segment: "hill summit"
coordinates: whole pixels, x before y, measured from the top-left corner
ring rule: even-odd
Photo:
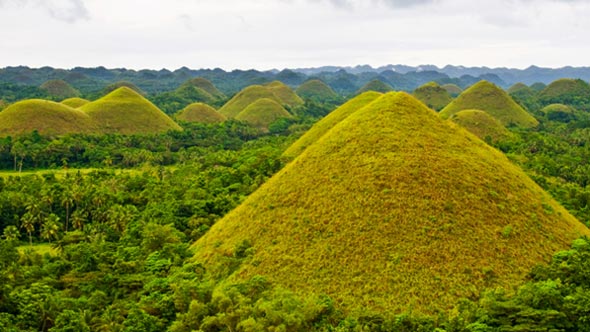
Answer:
[[[42,84],[39,88],[45,91],[49,95],[61,99],[74,97],[78,97],[80,94],[80,92],[66,82],[62,80],[49,80]]]
[[[416,89],[413,93],[414,97],[421,101],[430,108],[436,111],[439,111],[449,104],[452,100],[451,95],[443,88],[435,82],[429,82]]]
[[[222,122],[226,120],[225,116],[216,111],[213,107],[203,103],[197,102],[198,103],[193,103],[187,106],[182,110],[176,114],[176,119],[189,122],[208,123],[218,123]]]
[[[317,79],[312,79],[305,82],[298,87],[295,92],[304,99],[319,101],[323,101],[333,99],[338,97],[337,93],[329,86],[321,80]]]
[[[195,258],[213,277],[223,281],[220,285],[262,276],[279,287],[287,288],[301,295],[327,294],[334,300],[336,307],[353,316],[375,311],[393,314],[397,312],[433,313],[448,309],[463,297],[475,296],[486,286],[514,285],[522,281],[532,266],[545,261],[557,250],[568,248],[572,239],[590,232],[503,155],[466,131],[439,118],[435,113],[407,93],[387,93],[344,118],[231,212],[219,221],[193,246]],[[228,257],[244,256],[240,266],[228,267]]]
[[[454,100],[439,113],[443,118],[447,118],[460,111],[468,109],[478,109],[486,112],[500,121],[504,126],[515,125],[523,127],[533,127],[538,125],[538,121],[513,100],[506,92],[492,83],[485,81],[480,81],[465,91]]]
[[[375,79],[367,83],[358,90],[357,89],[357,94],[358,94],[369,91],[373,91],[383,93],[389,92],[395,90],[390,85],[378,79]]]

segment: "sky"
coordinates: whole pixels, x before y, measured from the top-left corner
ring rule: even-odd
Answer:
[[[590,66],[590,0],[266,0],[0,0],[0,67],[23,65],[34,67],[49,66],[63,68],[104,66],[108,68],[159,69],[166,68],[172,70],[185,66],[190,68],[255,69],[261,70],[305,67],[370,65],[374,67],[390,64],[420,65],[425,64],[525,68],[531,65],[555,68],[566,66]]]

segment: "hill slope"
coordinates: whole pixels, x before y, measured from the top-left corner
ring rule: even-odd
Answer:
[[[282,101],[281,104],[290,108],[292,108],[303,104],[304,102],[292,89],[283,83],[279,81],[274,81],[265,85],[265,86],[272,92]]]
[[[500,121],[504,126],[515,125],[523,127],[533,127],[538,125],[538,121],[513,100],[504,90],[489,82],[485,81],[481,81],[466,90],[440,112],[440,114],[443,118],[447,118],[460,111],[468,109],[477,109],[485,111]]]
[[[339,96],[336,93],[332,88],[322,81],[318,79],[312,79],[305,82],[299,86],[296,90],[297,95],[304,99],[314,100],[319,101],[324,101],[336,98]]]
[[[262,98],[266,98],[271,99],[277,102],[282,104],[282,100],[278,98],[275,94],[266,87],[259,85],[253,85],[245,88],[238,93],[219,109],[219,112],[228,118],[234,118],[249,105],[255,101]]]
[[[189,80],[184,83],[183,85],[190,85],[201,89],[205,91],[214,98],[217,99],[224,99],[227,97],[219,90],[218,90],[212,82],[206,79],[201,77],[197,77]]]
[[[51,96],[61,99],[80,96],[80,92],[74,88],[66,82],[62,80],[49,80],[41,85],[39,88],[47,92]]]
[[[451,116],[449,119],[455,123],[466,129],[483,140],[495,142],[509,138],[513,136],[511,132],[503,126],[501,122],[482,110],[463,110]]]
[[[358,94],[369,91],[373,91],[383,93],[389,92],[395,90],[390,85],[381,81],[381,80],[376,79],[367,83],[357,91],[357,95]]]
[[[79,108],[91,117],[97,126],[98,130],[103,133],[113,133],[128,134],[149,133],[164,132],[170,130],[181,130],[181,127],[177,124],[153,104],[132,89],[126,87],[122,87],[95,101],[89,103]]]
[[[455,84],[448,83],[450,84],[445,84],[441,86],[444,89],[453,97],[456,97],[463,92],[463,89],[462,89],[458,86]]]
[[[25,134],[37,130],[40,134],[49,135],[60,135],[72,133],[86,133],[93,132],[94,129],[91,118],[85,113],[62,104],[50,101],[37,99],[31,99],[18,102],[9,106],[0,113],[0,135],[4,136]]]
[[[244,201],[241,205],[219,221],[194,245],[196,262],[202,263],[207,271],[228,283],[261,275],[277,285],[304,295],[327,294],[334,299],[336,307],[354,315],[373,310],[391,314],[402,311],[427,314],[449,309],[459,298],[476,295],[484,286],[513,285],[523,280],[532,266],[550,258],[553,252],[567,248],[572,239],[590,232],[503,155],[463,129],[442,120],[434,112],[406,93],[400,92],[385,95],[341,121]],[[228,265],[228,259],[236,255],[247,256],[235,270]]]
[[[234,118],[237,120],[246,122],[253,126],[263,130],[267,130],[270,124],[281,118],[291,118],[292,116],[277,102],[271,99],[265,98],[257,100],[251,104],[244,110]]]
[[[226,120],[225,116],[219,113],[212,107],[206,104],[200,103],[194,103],[189,105],[182,110],[176,114],[176,119],[189,122],[210,123],[218,123],[222,122]]]
[[[90,102],[91,101],[81,98],[77,97],[73,97],[60,101],[62,102],[60,103],[73,108],[78,108]]]
[[[418,88],[413,92],[413,96],[424,103],[430,108],[436,111],[439,111],[449,104],[452,100],[451,95],[443,88],[434,82],[430,82],[425,84]]]
[[[332,128],[354,112],[367,105],[382,95],[381,93],[370,91],[361,94],[351,99],[330,113],[306,132],[303,136],[291,145],[283,154],[283,156],[290,159],[296,157],[304,151],[309,146],[317,141]]]

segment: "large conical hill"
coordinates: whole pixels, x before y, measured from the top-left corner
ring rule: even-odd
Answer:
[[[44,91],[49,95],[56,98],[61,99],[73,97],[78,97],[80,94],[80,92],[66,82],[62,80],[49,80],[42,84],[39,88]]]
[[[120,87],[107,95],[95,101],[89,103],[79,108],[92,118],[100,132],[105,133],[134,134],[164,132],[170,130],[181,130],[181,127],[148,100],[132,89],[125,87]]]
[[[413,93],[414,97],[421,101],[430,108],[436,111],[439,111],[449,104],[453,99],[449,93],[443,88],[435,82],[431,82],[423,85],[417,88]]]
[[[198,102],[189,105],[182,110],[176,114],[176,119],[183,121],[191,122],[206,123],[218,123],[222,122],[226,120],[225,116],[218,112],[212,107],[206,104]]]
[[[378,79],[376,79],[367,83],[359,89],[359,90],[355,93],[360,94],[364,92],[371,91],[383,93],[389,92],[395,90],[390,85]]]
[[[317,101],[324,101],[331,100],[338,97],[337,93],[329,86],[321,80],[317,79],[312,79],[305,82],[298,87],[295,92],[302,98],[305,99]]]
[[[266,98],[261,98],[252,103],[248,107],[235,117],[236,120],[243,121],[248,123],[253,126],[265,131],[268,130],[269,125],[282,118],[292,118],[291,114],[283,107],[279,103],[274,100]]]
[[[252,103],[259,99],[266,98],[271,99],[277,102],[282,104],[282,100],[277,97],[271,90],[264,86],[258,85],[252,85],[245,88],[239,92],[220,108],[219,112],[228,118],[234,118],[247,107]]]
[[[383,94],[373,91],[367,91],[351,99],[330,113],[306,132],[302,137],[295,142],[283,153],[283,157],[290,159],[294,158],[300,154],[309,146],[318,140],[332,128],[351,114],[372,102]]]
[[[495,142],[505,140],[513,137],[513,134],[503,126],[501,122],[484,111],[478,110],[463,110],[451,116],[449,119],[455,123],[466,129],[486,142]]]
[[[199,88],[205,91],[214,98],[217,99],[225,99],[226,97],[212,82],[202,77],[195,77],[197,78],[190,79],[186,81],[183,85],[188,85],[193,86],[197,88]]]
[[[480,81],[466,90],[442,110],[440,114],[443,118],[447,118],[460,111],[468,109],[477,109],[485,111],[500,121],[505,126],[514,125],[524,127],[533,127],[538,125],[538,121],[513,100],[506,92],[492,83],[485,81]]]
[[[274,81],[264,85],[271,91],[281,100],[281,104],[290,108],[292,108],[303,104],[304,102],[290,87],[279,81]]]
[[[590,85],[581,79],[560,79],[553,82],[543,89],[539,94],[539,100],[544,105],[559,103],[577,106],[590,104]]]
[[[41,134],[46,135],[61,135],[73,133],[87,133],[94,132],[94,126],[90,117],[81,111],[62,104],[51,101],[36,99],[19,101],[9,106],[0,113],[0,134],[2,136],[27,134],[36,130]]]
[[[353,315],[374,311],[390,314],[409,311],[428,314],[451,308],[460,298],[477,296],[484,287],[513,286],[522,282],[532,267],[549,259],[554,252],[568,247],[572,240],[589,231],[503,155],[460,127],[442,120],[434,112],[406,93],[387,93],[342,120],[245,200],[242,204],[216,223],[193,247],[196,253],[194,259],[225,284],[262,276],[279,287],[287,288],[303,296],[326,293],[333,299],[338,309]],[[228,257],[235,257],[237,250],[244,254],[249,254],[235,270],[228,267]]]

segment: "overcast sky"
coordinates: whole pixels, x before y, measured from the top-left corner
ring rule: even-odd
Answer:
[[[71,68],[77,66],[94,66],[160,69],[174,69],[184,66],[192,68],[263,69],[369,64],[375,66],[390,64],[417,65],[421,64],[505,67],[524,68],[533,65],[548,67],[577,66],[590,66],[590,0],[267,0],[0,0],[0,67],[20,65]]]

